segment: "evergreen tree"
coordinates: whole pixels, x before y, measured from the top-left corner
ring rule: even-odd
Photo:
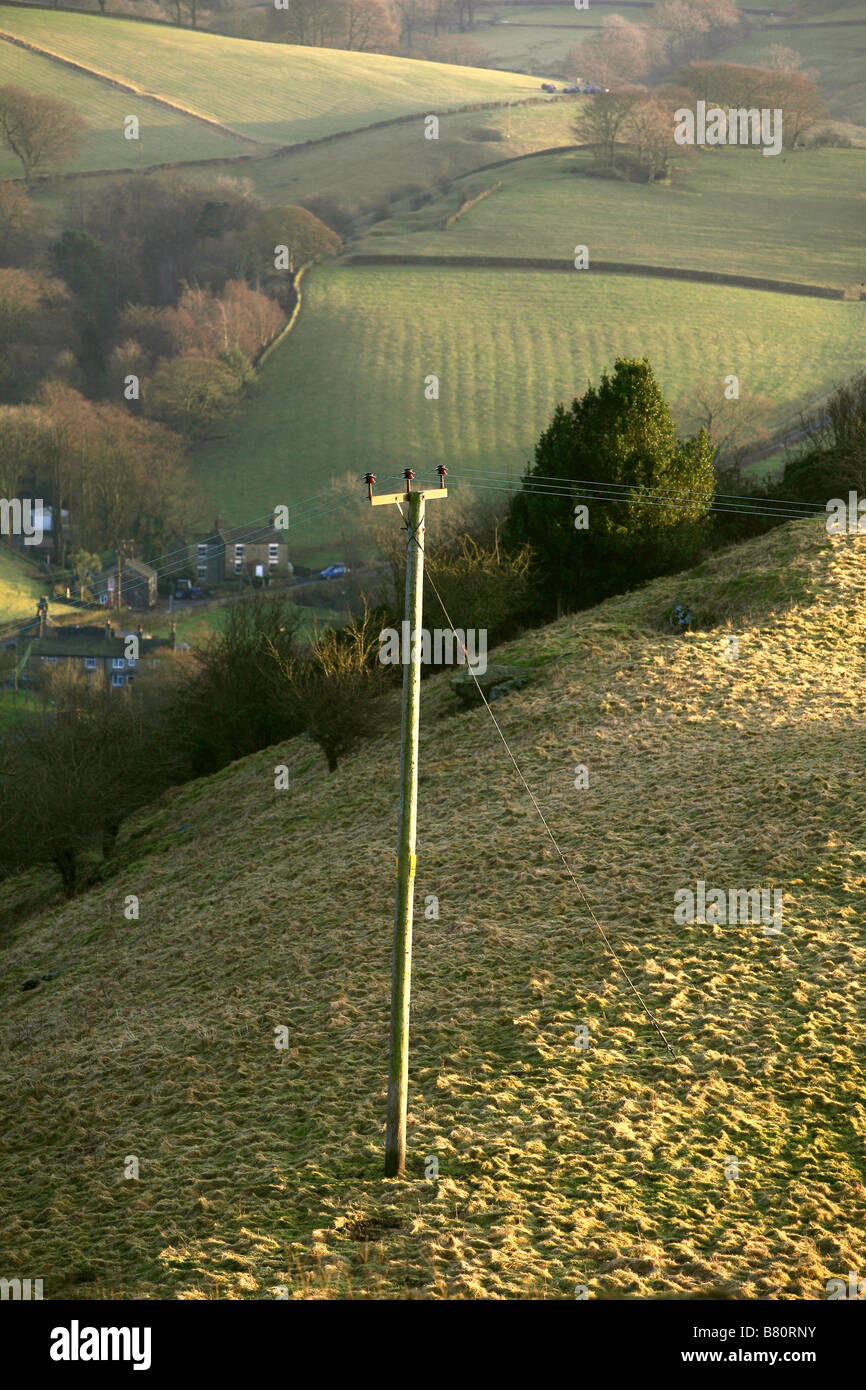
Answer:
[[[611,376],[603,373],[599,387],[591,387],[568,408],[560,403],[536,447],[534,466],[527,472],[521,492],[511,502],[507,536],[512,545],[530,544],[535,552],[536,610],[545,614],[588,605],[654,576],[691,563],[703,544],[714,490],[713,447],[706,430],[685,441],[679,440],[669,411],[648,360],[619,359]],[[567,489],[571,498],[548,495],[552,488]]]

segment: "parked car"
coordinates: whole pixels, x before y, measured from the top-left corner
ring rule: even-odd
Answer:
[[[593,84],[587,84],[582,88],[583,94],[601,94],[609,91],[609,89]]]
[[[319,572],[318,579],[330,579],[344,576],[350,572],[349,566],[343,564],[334,564]]]
[[[563,93],[568,94],[578,94],[582,92],[582,87],[578,84],[573,84],[563,87]]]
[[[541,90],[548,92],[555,93],[557,89],[554,84],[545,82],[541,84]]]

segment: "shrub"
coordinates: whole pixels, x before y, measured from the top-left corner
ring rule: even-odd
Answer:
[[[678,438],[669,410],[646,357],[641,361],[618,358],[612,375],[603,372],[599,388],[591,387],[568,408],[560,403],[536,447],[534,467],[526,473],[523,490],[512,500],[507,534],[512,547],[530,543],[536,555],[535,572],[539,612],[548,613],[570,607],[585,607],[654,576],[681,568],[693,561],[704,542],[714,489],[712,442],[704,428],[685,442]],[[542,494],[550,477],[562,479],[562,500],[538,494],[540,478]],[[684,512],[675,494],[689,494],[695,506]],[[588,512],[588,526],[577,526],[579,505]],[[658,489],[650,506],[641,497],[642,489]]]
[[[353,229],[357,211],[329,195],[312,194],[303,198],[300,205],[309,211],[341,238],[347,237]]]
[[[152,694],[137,687],[117,692],[103,683],[91,683],[58,667],[49,677],[47,691],[54,706],[25,720],[0,747],[0,868],[11,874],[35,864],[51,864],[59,873],[66,898],[72,898],[89,880],[83,865],[85,854],[101,851],[105,858],[111,856],[122,820],[177,778],[178,768],[160,734],[160,709]]]
[[[807,148],[825,147],[844,148],[853,148],[853,142],[851,138],[838,130],[830,127],[813,130],[802,141],[803,146]]]
[[[192,355],[161,361],[147,384],[143,397],[146,413],[177,431],[188,441],[205,437],[230,412],[245,388],[245,381],[230,362]]]
[[[385,713],[378,701],[393,678],[393,668],[387,668],[378,662],[380,620],[365,604],[363,615],[353,619],[340,632],[328,627],[315,639],[308,655],[283,662],[286,708],[323,751],[330,773],[337,769],[339,759],[377,728]]]
[[[234,760],[301,732],[304,727],[296,712],[286,701],[285,670],[298,655],[297,638],[301,622],[297,609],[283,599],[256,596],[228,605],[224,630],[195,651],[193,668],[182,680],[172,701],[171,718],[173,736],[194,776],[213,773]]]

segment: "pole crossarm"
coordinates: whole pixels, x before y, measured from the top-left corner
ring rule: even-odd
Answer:
[[[447,487],[415,493],[401,493],[381,494],[369,497],[372,505],[392,505],[407,502],[414,496],[421,496],[427,501],[447,497],[448,493]]]
[[[445,485],[446,467],[439,464],[437,471],[439,478],[439,487],[435,489],[421,490],[413,494],[411,488],[414,472],[410,469],[403,470],[406,481],[406,491],[398,493],[379,494],[374,496],[373,489],[376,479],[373,473],[365,473],[365,482],[368,492],[368,499],[372,505],[393,505],[408,502],[412,496],[421,496],[427,501],[447,497],[448,491]]]

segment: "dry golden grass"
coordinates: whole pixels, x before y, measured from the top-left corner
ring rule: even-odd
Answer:
[[[826,1279],[862,1268],[864,1103],[862,1066],[863,932],[859,900],[866,887],[863,697],[866,657],[861,545],[805,521],[715,558],[700,569],[525,636],[496,656],[535,668],[534,682],[493,707],[616,949],[678,1054],[669,1056],[602,945],[549,846],[483,709],[457,710],[444,675],[425,682],[410,1082],[410,1174],[405,1181],[382,1178],[398,735],[367,745],[330,779],[307,741],[257,755],[166,797],[126,828],[118,873],[84,898],[21,922],[2,947],[2,1273],[44,1278],[45,1297],[268,1298],[571,1298],[583,1283],[592,1298],[698,1296],[715,1289],[739,1297],[823,1299]],[[784,889],[782,936],[750,926],[675,926],[673,891],[700,878],[712,885]],[[719,625],[682,639],[664,632],[660,615],[677,598]],[[285,759],[293,769],[292,791],[273,791],[273,767]],[[24,993],[23,979],[62,967],[65,973]],[[590,790],[573,790],[574,763],[589,764]],[[140,921],[124,920],[124,896],[140,897]],[[739,635],[739,659],[724,659],[726,630]],[[140,1180],[123,1180],[125,1156],[140,1158]],[[440,896],[440,921],[423,916],[429,893]],[[590,1049],[575,1050],[574,1028],[589,1025]],[[289,1027],[288,1051],[274,1048],[274,1028]],[[739,1159],[739,1180],[724,1178],[729,1155]],[[438,1181],[423,1176],[429,1157],[439,1159]]]

